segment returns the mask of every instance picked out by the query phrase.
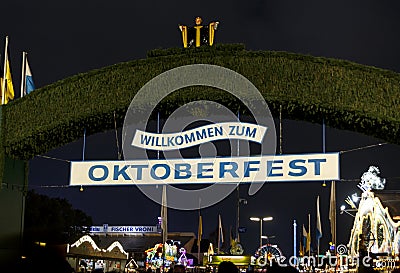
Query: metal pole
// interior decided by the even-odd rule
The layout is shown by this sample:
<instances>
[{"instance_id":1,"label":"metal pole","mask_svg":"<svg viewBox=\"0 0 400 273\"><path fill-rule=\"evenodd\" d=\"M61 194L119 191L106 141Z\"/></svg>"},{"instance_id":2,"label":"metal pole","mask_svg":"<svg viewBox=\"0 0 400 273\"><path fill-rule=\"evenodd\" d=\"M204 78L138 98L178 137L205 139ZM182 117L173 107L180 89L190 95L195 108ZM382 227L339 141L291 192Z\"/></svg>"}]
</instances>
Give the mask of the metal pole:
<instances>
[{"instance_id":1,"label":"metal pole","mask_svg":"<svg viewBox=\"0 0 400 273\"><path fill-rule=\"evenodd\" d=\"M236 236L237 242L240 242L239 234L238 230L239 230L240 212L240 197L239 184L237 187L237 213L236 230L235 232Z\"/></svg>"},{"instance_id":2,"label":"metal pole","mask_svg":"<svg viewBox=\"0 0 400 273\"><path fill-rule=\"evenodd\" d=\"M157 116L157 134L161 133L160 132L160 114L158 111ZM161 158L160 157L160 152L161 151L157 150L157 159Z\"/></svg>"},{"instance_id":3,"label":"metal pole","mask_svg":"<svg viewBox=\"0 0 400 273\"><path fill-rule=\"evenodd\" d=\"M308 253L309 257L311 257L311 235L310 220L310 214L308 214L309 222L308 231L308 235L310 238L308 242L307 243L309 248L309 252Z\"/></svg>"},{"instance_id":4,"label":"metal pole","mask_svg":"<svg viewBox=\"0 0 400 273\"><path fill-rule=\"evenodd\" d=\"M236 239L239 244L240 240L239 233L240 217L240 184L238 184L237 189L237 216L236 229L235 233L236 235ZM237 156L241 155L240 154L240 141L238 138L237 143ZM240 112L238 111L237 117L239 122L240 122Z\"/></svg>"},{"instance_id":5,"label":"metal pole","mask_svg":"<svg viewBox=\"0 0 400 273\"><path fill-rule=\"evenodd\" d=\"M264 219L260 218L260 249L262 246L262 230L263 232L262 228L262 224L263 220Z\"/></svg>"},{"instance_id":6,"label":"metal pole","mask_svg":"<svg viewBox=\"0 0 400 273\"><path fill-rule=\"evenodd\" d=\"M326 151L326 139L325 124L324 117L322 120L322 140L323 146L322 144L323 148L322 146L323 150L324 155ZM323 186L326 186L326 182L324 179L323 184Z\"/></svg>"},{"instance_id":7,"label":"metal pole","mask_svg":"<svg viewBox=\"0 0 400 273\"><path fill-rule=\"evenodd\" d=\"M85 161L85 155L86 139L86 128L84 128L83 144L82 153L82 161Z\"/></svg>"},{"instance_id":8,"label":"metal pole","mask_svg":"<svg viewBox=\"0 0 400 273\"><path fill-rule=\"evenodd\" d=\"M283 139L282 134L282 105L280 105L279 116L279 126L280 124L279 129L280 133L279 134L279 151L281 155L282 153L282 143Z\"/></svg>"},{"instance_id":9,"label":"metal pole","mask_svg":"<svg viewBox=\"0 0 400 273\"><path fill-rule=\"evenodd\" d=\"M295 257L297 257L297 248L296 241L297 243L296 237L296 233L297 227L296 220L294 220L293 225L294 228L293 233L293 247L294 245L293 252L294 250L293 255Z\"/></svg>"},{"instance_id":10,"label":"metal pole","mask_svg":"<svg viewBox=\"0 0 400 273\"><path fill-rule=\"evenodd\" d=\"M326 139L325 124L324 119L322 121L322 136L323 140L322 138L323 144L323 153L325 153L325 149L326 145L325 143Z\"/></svg>"}]
</instances>

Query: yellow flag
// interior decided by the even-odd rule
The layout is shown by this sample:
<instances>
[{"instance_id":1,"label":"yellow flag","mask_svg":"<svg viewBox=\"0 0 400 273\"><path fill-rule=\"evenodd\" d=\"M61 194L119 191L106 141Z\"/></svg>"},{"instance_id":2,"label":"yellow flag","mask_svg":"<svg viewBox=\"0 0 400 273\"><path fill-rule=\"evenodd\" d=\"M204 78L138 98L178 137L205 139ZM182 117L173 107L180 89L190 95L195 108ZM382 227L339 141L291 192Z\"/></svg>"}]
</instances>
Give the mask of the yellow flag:
<instances>
[{"instance_id":1,"label":"yellow flag","mask_svg":"<svg viewBox=\"0 0 400 273\"><path fill-rule=\"evenodd\" d=\"M197 242L198 248L200 248L200 245L202 237L203 230L202 225L202 217L203 216L199 215L198 233L198 237Z\"/></svg>"},{"instance_id":2,"label":"yellow flag","mask_svg":"<svg viewBox=\"0 0 400 273\"><path fill-rule=\"evenodd\" d=\"M307 234L306 243L306 250L304 251L308 252L310 251L311 241L311 237L310 230Z\"/></svg>"},{"instance_id":3,"label":"yellow flag","mask_svg":"<svg viewBox=\"0 0 400 273\"><path fill-rule=\"evenodd\" d=\"M4 93L5 97L4 100L4 104L7 104L10 100L14 99L14 91L11 74L9 62L7 59L6 64L6 74L5 76L6 82L4 86L3 79L1 79L1 87L2 89L5 85L5 90L2 90L1 94L3 95Z\"/></svg>"},{"instance_id":4,"label":"yellow flag","mask_svg":"<svg viewBox=\"0 0 400 273\"><path fill-rule=\"evenodd\" d=\"M311 249L311 235L310 220L310 214L308 214L309 222L309 226L306 239L306 247L305 245L306 250L305 251L309 253L310 253Z\"/></svg>"}]
</instances>

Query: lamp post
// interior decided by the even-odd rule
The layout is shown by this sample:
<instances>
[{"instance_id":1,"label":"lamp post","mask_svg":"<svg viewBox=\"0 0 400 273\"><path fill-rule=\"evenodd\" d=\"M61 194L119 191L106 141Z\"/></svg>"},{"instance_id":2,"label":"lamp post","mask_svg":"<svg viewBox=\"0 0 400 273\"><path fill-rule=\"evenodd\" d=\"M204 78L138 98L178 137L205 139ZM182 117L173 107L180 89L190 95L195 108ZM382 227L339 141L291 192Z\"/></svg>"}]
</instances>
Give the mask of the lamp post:
<instances>
[{"instance_id":1,"label":"lamp post","mask_svg":"<svg viewBox=\"0 0 400 273\"><path fill-rule=\"evenodd\" d=\"M235 231L237 241L239 244L240 240L239 232L240 222L240 204L244 204L245 205L247 204L247 200L243 198L240 198L239 191L238 189L237 202L237 214L236 229L236 233ZM236 188L239 189L239 186Z\"/></svg>"},{"instance_id":2,"label":"lamp post","mask_svg":"<svg viewBox=\"0 0 400 273\"><path fill-rule=\"evenodd\" d=\"M250 219L251 221L260 222L260 249L262 246L262 241L263 237L262 233L263 233L262 225L263 221L272 221L273 219L273 217L266 217L262 218L256 217L250 217Z\"/></svg>"}]
</instances>

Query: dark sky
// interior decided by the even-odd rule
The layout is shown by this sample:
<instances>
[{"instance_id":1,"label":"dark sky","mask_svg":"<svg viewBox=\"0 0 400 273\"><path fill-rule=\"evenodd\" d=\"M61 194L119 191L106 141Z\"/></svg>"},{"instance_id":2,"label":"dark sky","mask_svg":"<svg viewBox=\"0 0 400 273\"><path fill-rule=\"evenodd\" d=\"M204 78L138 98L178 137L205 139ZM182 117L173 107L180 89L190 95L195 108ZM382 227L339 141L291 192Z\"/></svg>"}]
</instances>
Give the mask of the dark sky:
<instances>
[{"instance_id":1,"label":"dark sky","mask_svg":"<svg viewBox=\"0 0 400 273\"><path fill-rule=\"evenodd\" d=\"M192 25L196 16L201 16L206 23L216 20L220 22L216 35L216 43L244 43L248 50L263 50L284 51L343 59L400 72L400 41L398 34L400 27L400 4L395 1L227 1L97 1L50 1L46 0L28 1L13 0L3 4L0 19L2 39L8 34L14 86L19 91L20 80L21 52L26 50L36 86L41 87L76 74L130 60L145 58L147 51L156 48L181 47L181 40L178 24ZM241 206L241 224L249 230L240 237L247 253L254 253L258 245L259 225L248 220L250 216L273 216L275 220L264 225L264 234L276 236L271 242L278 244L286 255L292 255L293 220L297 219L298 225L307 224L307 214L311 213L313 235L315 223L316 197L320 195L323 230L321 249L325 249L330 239L328 215L329 201L329 186L324 188L320 182L303 183L279 183L267 184L254 196L247 196L247 186L241 187L241 197L248 199L248 204ZM93 217L95 224L124 225L154 225L161 207L148 199L135 187L121 187L87 188L81 193L78 188L68 188L69 164L64 161L35 157L30 163L29 181L31 188L50 196L67 198L75 207L81 209ZM377 165L381 170L382 176L388 178L388 187L396 188L400 175L396 162L400 147L395 145L385 145L377 147L352 151L341 155L341 181L337 186L338 205L350 194L357 191L357 180L370 165ZM283 120L283 153L306 153L322 151L322 130L321 125ZM233 194L221 202L202 211L205 237L217 227L218 213L221 213L227 236L231 225L235 225L237 195ZM355 133L327 128L326 137L326 152L344 151L379 143L384 141ZM114 132L87 137L85 159L110 160L118 159ZM197 212L169 210L169 230L197 232ZM65 160L82 160L82 139L45 155ZM352 222L351 216L338 215L338 243L348 243Z\"/></svg>"}]
</instances>

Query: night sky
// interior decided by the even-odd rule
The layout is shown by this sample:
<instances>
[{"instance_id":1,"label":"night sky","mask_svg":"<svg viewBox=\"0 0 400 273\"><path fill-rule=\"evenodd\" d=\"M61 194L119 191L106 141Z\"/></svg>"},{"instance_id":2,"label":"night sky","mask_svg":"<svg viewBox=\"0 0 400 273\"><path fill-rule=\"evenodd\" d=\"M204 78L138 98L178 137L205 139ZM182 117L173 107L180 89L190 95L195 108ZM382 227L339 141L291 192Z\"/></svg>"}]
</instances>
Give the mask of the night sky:
<instances>
[{"instance_id":1,"label":"night sky","mask_svg":"<svg viewBox=\"0 0 400 273\"><path fill-rule=\"evenodd\" d=\"M262 50L283 51L348 60L358 63L400 72L400 41L398 37L400 4L393 1L214 1L117 1L73 1L26 1L14 0L3 3L0 19L2 40L8 34L12 74L15 89L19 91L22 51L27 51L30 66L37 87L42 87L73 75L121 62L145 58L147 50L159 48L181 47L181 38L178 24L193 25L195 16L201 16L204 23L220 21L215 43L244 43L247 50ZM75 187L66 187L69 182L69 160L83 160L83 139L45 154L60 160L35 157L30 162L29 185L38 192L54 197L66 198L76 207L92 216L96 225L154 225L160 213L160 206L147 198L136 187L87 187L82 193ZM293 219L300 225L307 224L307 214L311 214L312 238L315 238L316 197L320 195L323 236L321 240L321 249L326 249L330 238L330 233L328 216L330 183L324 188L320 182L302 183L267 183L255 196L247 196L247 185L241 186L241 198L248 199L248 204L240 207L240 225L247 227L247 232L241 235L241 241L247 253L253 254L259 243L259 224L249 220L249 216L273 216L275 220L264 224L264 235L275 236L270 242L278 245L286 256L292 255ZM378 166L390 189L398 189L400 174L397 162L400 146L389 144L351 151L355 148L378 144L384 141L353 132L326 128L326 152L350 151L340 155L342 181L337 183L337 200L338 206L343 202L346 196L359 191L356 186L361 175L372 165ZM322 128L320 124L283 120L283 153L307 153L322 152ZM202 210L204 237L216 229L218 224L218 214L221 213L227 242L230 226L235 226L236 212L236 192L218 204ZM117 143L114 131L86 137L85 160L117 160ZM169 231L197 231L197 211L169 210ZM338 214L338 243L348 243L352 221L351 216Z\"/></svg>"}]
</instances>

